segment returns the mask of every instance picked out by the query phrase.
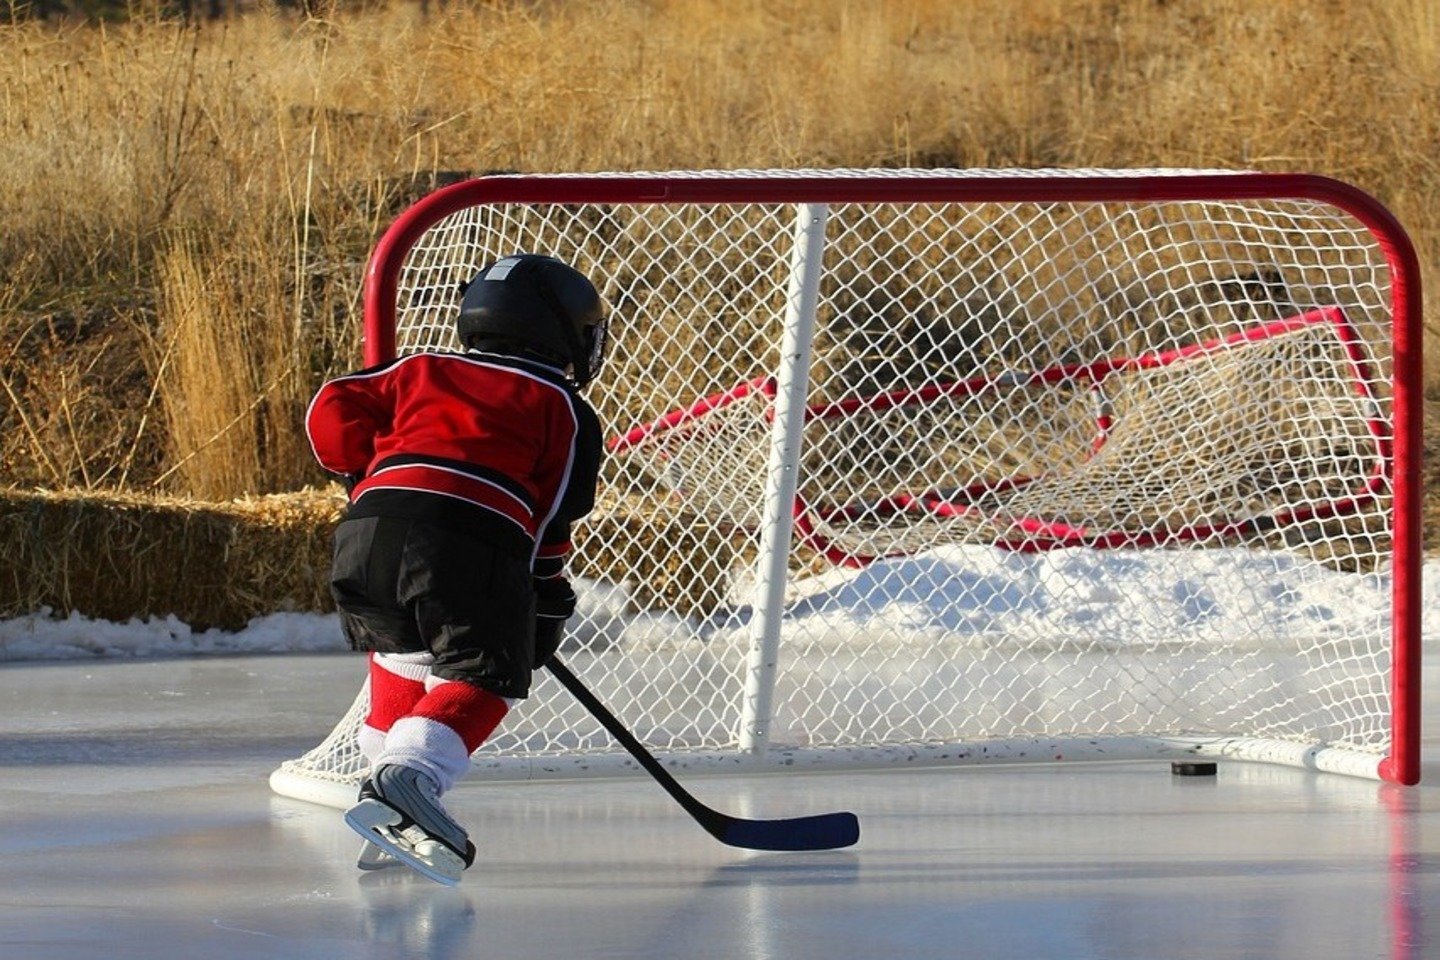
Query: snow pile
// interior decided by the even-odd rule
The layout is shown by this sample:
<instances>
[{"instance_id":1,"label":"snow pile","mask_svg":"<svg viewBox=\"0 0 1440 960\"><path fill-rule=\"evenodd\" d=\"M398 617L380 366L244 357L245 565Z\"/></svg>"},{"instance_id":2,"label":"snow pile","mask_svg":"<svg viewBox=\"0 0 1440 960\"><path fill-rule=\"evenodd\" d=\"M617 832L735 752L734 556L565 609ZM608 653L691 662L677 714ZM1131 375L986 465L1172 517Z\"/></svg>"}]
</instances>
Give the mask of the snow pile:
<instances>
[{"instance_id":1,"label":"snow pile","mask_svg":"<svg viewBox=\"0 0 1440 960\"><path fill-rule=\"evenodd\" d=\"M1044 646L1077 636L1113 637L1116 643L1229 642L1260 625L1270 637L1340 635L1360 624L1374 625L1384 614L1388 585L1384 577L1337 574L1281 555L1241 551L1094 551L1079 549L1027 554L972 547L951 547L920 555L876 563L863 570L838 570L794 585L784 631L815 636L829 632L860 643L869 635L930 629L979 647L1001 640ZM346 647L335 615L279 613L258 617L241 631L197 630L172 617L114 623L73 614L62 619L46 611L0 623L0 661L94 658L132 658L208 654L303 653L342 651ZM715 622L682 622L671 616L635 612L623 588L585 582L569 641L597 651L614 646L641 646L686 637L702 641L748 629L747 591L737 590L737 606ZM1427 640L1440 640L1440 605L1427 604L1422 629ZM1426 597L1440 590L1440 561L1429 562L1422 577Z\"/></svg>"},{"instance_id":2,"label":"snow pile","mask_svg":"<svg viewBox=\"0 0 1440 960\"><path fill-rule=\"evenodd\" d=\"M322 652L346 649L337 618L333 615L294 613L277 613L253 619L243 630L233 632L216 629L197 631L174 617L135 619L122 623L93 619L76 614L60 619L47 610L33 615L0 622L0 661L94 658L138 658L181 655Z\"/></svg>"},{"instance_id":3,"label":"snow pile","mask_svg":"<svg viewBox=\"0 0 1440 960\"><path fill-rule=\"evenodd\" d=\"M1076 548L1024 554L975 545L958 545L874 564L860 571L837 571L795 585L801 599L790 607L786 628L816 635L826 631L847 638L888 625L947 636L951 641L980 647L1003 643L1040 647L1082 637L1112 645L1237 644L1248 638L1291 644L1297 637L1312 640L1376 632L1387 616L1390 585L1386 576L1343 574L1289 554L1247 549L1108 551Z\"/></svg>"}]
</instances>

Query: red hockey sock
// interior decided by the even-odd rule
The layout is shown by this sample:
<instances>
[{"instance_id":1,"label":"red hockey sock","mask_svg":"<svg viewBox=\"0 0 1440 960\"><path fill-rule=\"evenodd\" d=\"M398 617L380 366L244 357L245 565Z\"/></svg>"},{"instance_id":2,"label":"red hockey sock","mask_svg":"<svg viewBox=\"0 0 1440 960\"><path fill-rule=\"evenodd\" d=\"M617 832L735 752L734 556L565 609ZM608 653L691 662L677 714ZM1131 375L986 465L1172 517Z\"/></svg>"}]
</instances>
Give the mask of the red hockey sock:
<instances>
[{"instance_id":1,"label":"red hockey sock","mask_svg":"<svg viewBox=\"0 0 1440 960\"><path fill-rule=\"evenodd\" d=\"M370 690L370 707L364 724L382 733L387 732L399 718L411 713L415 706L426 694L426 680L429 675L429 663L416 660L404 660L391 656L371 654L369 666Z\"/></svg>"},{"instance_id":2,"label":"red hockey sock","mask_svg":"<svg viewBox=\"0 0 1440 960\"><path fill-rule=\"evenodd\" d=\"M510 707L507 700L470 684L431 677L427 684L429 690L407 715L395 720L372 761L375 765L398 764L419 769L433 778L440 793L448 792L470 767L470 754L491 735Z\"/></svg>"},{"instance_id":3,"label":"red hockey sock","mask_svg":"<svg viewBox=\"0 0 1440 960\"><path fill-rule=\"evenodd\" d=\"M455 732L464 743L467 756L487 740L503 719L510 707L506 699L468 683L456 681L438 681L433 677L429 684L430 690L414 705L409 714L413 717L421 717L442 724Z\"/></svg>"}]
</instances>

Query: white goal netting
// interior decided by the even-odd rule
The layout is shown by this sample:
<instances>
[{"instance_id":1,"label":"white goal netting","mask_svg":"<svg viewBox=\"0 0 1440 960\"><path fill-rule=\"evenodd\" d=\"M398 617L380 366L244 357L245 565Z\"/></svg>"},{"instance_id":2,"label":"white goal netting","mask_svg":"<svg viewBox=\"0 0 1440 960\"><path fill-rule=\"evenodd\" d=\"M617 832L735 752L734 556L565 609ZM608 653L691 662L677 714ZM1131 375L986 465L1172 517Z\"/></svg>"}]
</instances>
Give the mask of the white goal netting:
<instances>
[{"instance_id":1,"label":"white goal netting","mask_svg":"<svg viewBox=\"0 0 1440 960\"><path fill-rule=\"evenodd\" d=\"M860 566L882 557L916 553L948 542L992 543L1018 549L1051 549L1062 546L1142 546L1207 539L1353 511L1384 488L1387 463L1382 420L1359 339L1340 311L1332 308L1239 330L1236 334L1174 350L1015 374L1004 373L812 405L804 413L805 481L795 500L801 538L838 563ZM761 523L776 384L755 380L616 438L611 450L637 460L694 508L750 528Z\"/></svg>"},{"instance_id":2,"label":"white goal netting","mask_svg":"<svg viewBox=\"0 0 1440 960\"><path fill-rule=\"evenodd\" d=\"M556 254L593 277L611 306L613 347L601 379L589 390L611 441L600 508L579 533L573 568L583 595L561 654L646 744L684 763L770 756L784 762L1093 756L1262 744L1258 754L1305 763L1334 750L1370 776L1391 747L1395 448L1392 267L1372 230L1338 207L1303 197L1229 198L1222 177L1158 172L861 171L820 174L675 174L668 181L704 185L703 200L613 198L626 178L549 178L557 198L489 199L525 188L526 178L492 178L396 251L395 350L449 349L459 287L482 263L519 250ZM604 769L617 748L548 677L474 759L497 776ZM359 761L348 741L364 709L364 698L318 749L287 765L287 777L353 782ZM1197 194L1176 199L1053 199L1055 183L1182 183L1190 176ZM934 184L1006 183L1005 199L936 199ZM847 177L867 187L847 198Z\"/></svg>"}]
</instances>

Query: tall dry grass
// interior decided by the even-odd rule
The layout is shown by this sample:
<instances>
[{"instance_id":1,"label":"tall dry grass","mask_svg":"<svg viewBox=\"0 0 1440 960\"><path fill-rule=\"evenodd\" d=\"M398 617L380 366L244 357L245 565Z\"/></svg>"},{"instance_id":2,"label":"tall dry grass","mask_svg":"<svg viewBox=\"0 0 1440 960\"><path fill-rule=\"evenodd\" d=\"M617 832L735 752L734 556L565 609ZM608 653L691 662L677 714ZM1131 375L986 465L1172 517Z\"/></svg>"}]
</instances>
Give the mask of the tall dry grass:
<instances>
[{"instance_id":1,"label":"tall dry grass","mask_svg":"<svg viewBox=\"0 0 1440 960\"><path fill-rule=\"evenodd\" d=\"M1440 25L1432 0L1274 0L985 1L623 0L602 4L500 1L479 3L362 5L308 21L269 12L196 26L152 20L107 27L23 24L0 28L0 480L21 484L150 487L205 496L284 489L319 477L293 441L303 403L321 378L358 361L358 300L364 256L383 225L441 171L650 169L791 166L1190 166L1310 170L1350 181L1382 198L1411 229L1430 277L1440 257Z\"/></svg>"},{"instance_id":2,"label":"tall dry grass","mask_svg":"<svg viewBox=\"0 0 1440 960\"><path fill-rule=\"evenodd\" d=\"M187 234L175 238L160 257L158 276L159 298L156 336L147 353L160 407L163 411L174 461L151 483L176 478L181 488L201 499L224 499L244 490L282 486L309 465L309 449L298 427L303 417L302 397L310 390L309 349L304 326L275 321L289 312L291 297L266 256L256 257L262 248L215 249L207 239ZM242 490L235 489L236 480L246 483Z\"/></svg>"}]
</instances>

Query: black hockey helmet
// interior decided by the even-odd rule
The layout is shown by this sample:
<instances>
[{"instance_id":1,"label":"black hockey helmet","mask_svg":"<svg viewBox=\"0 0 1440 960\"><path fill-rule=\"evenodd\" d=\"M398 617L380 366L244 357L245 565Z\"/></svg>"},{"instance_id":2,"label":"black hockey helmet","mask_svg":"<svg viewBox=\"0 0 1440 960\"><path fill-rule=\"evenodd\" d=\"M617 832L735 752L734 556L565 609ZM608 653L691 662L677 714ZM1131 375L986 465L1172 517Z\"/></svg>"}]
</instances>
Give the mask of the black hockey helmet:
<instances>
[{"instance_id":1,"label":"black hockey helmet","mask_svg":"<svg viewBox=\"0 0 1440 960\"><path fill-rule=\"evenodd\" d=\"M584 386L596 376L603 360L607 327L605 305L593 284L582 274L554 257L534 254L512 254L486 266L466 285L456 323L457 337L466 348L521 349L572 367L572 377L577 386Z\"/></svg>"}]
</instances>

